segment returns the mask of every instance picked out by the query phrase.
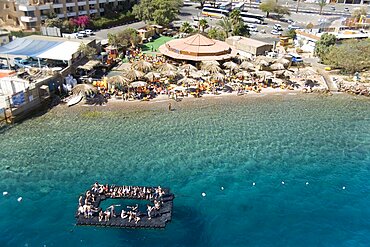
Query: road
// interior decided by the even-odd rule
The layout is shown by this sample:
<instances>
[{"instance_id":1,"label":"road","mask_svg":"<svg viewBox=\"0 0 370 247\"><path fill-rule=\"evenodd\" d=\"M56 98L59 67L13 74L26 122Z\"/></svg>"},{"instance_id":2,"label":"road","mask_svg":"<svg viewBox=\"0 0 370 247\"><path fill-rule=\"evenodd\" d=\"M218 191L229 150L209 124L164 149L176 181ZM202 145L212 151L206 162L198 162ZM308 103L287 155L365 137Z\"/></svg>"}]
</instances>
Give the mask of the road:
<instances>
[{"instance_id":1,"label":"road","mask_svg":"<svg viewBox=\"0 0 370 247\"><path fill-rule=\"evenodd\" d=\"M344 12L344 8L348 6L351 12L353 8L357 7L359 6L352 6L340 4L335 4L336 10L334 11L330 10L331 5L325 6L324 9L324 13L328 12L328 14L322 15L318 15L319 5L312 3L300 3L300 10L303 12L296 13L293 10L289 18L295 21L298 26L305 27L309 23L316 25L318 25L320 21L324 20L329 23L342 17ZM278 23L282 25L284 32L289 24L269 19L265 19L267 25L257 25L258 30L265 30L266 34L259 33L255 34L252 34L252 37L269 43L277 40L279 38L270 34L274 23ZM198 3L186 2L186 4L181 8L179 18L180 21L184 21L193 22L193 17L201 16L201 10ZM88 38L92 39L95 38L99 40L107 39L108 33L117 33L118 31L129 27L138 29L146 25L143 21L131 24L119 26L108 29L97 31L95 36ZM244 9L252 13L262 14L266 14L258 9L258 4L253 3L251 9L247 2ZM280 4L286 5L294 10L297 3L291 0L287 0ZM217 26L217 19L212 18L208 18L209 25L212 27ZM310 11L316 11L316 13L306 13Z\"/></svg>"}]
</instances>

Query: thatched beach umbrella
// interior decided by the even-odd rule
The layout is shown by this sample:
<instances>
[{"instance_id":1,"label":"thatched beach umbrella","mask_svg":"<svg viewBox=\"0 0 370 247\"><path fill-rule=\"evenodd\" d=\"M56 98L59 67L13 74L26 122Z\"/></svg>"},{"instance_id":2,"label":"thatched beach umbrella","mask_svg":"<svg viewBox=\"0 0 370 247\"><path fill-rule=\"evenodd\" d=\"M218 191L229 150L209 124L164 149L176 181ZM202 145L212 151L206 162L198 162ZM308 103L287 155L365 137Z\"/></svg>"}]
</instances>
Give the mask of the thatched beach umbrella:
<instances>
[{"instance_id":1,"label":"thatched beach umbrella","mask_svg":"<svg viewBox=\"0 0 370 247\"><path fill-rule=\"evenodd\" d=\"M225 77L223 74L219 73L215 73L211 75L211 79L221 81L223 81Z\"/></svg>"},{"instance_id":2,"label":"thatched beach umbrella","mask_svg":"<svg viewBox=\"0 0 370 247\"><path fill-rule=\"evenodd\" d=\"M207 71L212 74L219 73L223 72L222 71L222 69L215 63L203 63L201 67L203 71L204 70Z\"/></svg>"},{"instance_id":3,"label":"thatched beach umbrella","mask_svg":"<svg viewBox=\"0 0 370 247\"><path fill-rule=\"evenodd\" d=\"M96 93L97 92L97 88L90 84L78 84L72 88L72 93L75 94L79 94L84 93L82 94L94 92Z\"/></svg>"},{"instance_id":4,"label":"thatched beach umbrella","mask_svg":"<svg viewBox=\"0 0 370 247\"><path fill-rule=\"evenodd\" d=\"M107 79L108 83L113 84L125 85L128 84L129 81L128 78L125 77L120 75L115 75L117 76L108 77Z\"/></svg>"},{"instance_id":5,"label":"thatched beach umbrella","mask_svg":"<svg viewBox=\"0 0 370 247\"><path fill-rule=\"evenodd\" d=\"M229 69L234 72L238 70L239 68L239 66L235 63L231 61L227 61L229 62L226 62L222 65L225 67Z\"/></svg>"},{"instance_id":6,"label":"thatched beach umbrella","mask_svg":"<svg viewBox=\"0 0 370 247\"><path fill-rule=\"evenodd\" d=\"M204 65L209 64L207 65L211 64L215 65L220 66L220 63L218 61L214 60L210 60L206 61L202 61L202 65Z\"/></svg>"},{"instance_id":7,"label":"thatched beach umbrella","mask_svg":"<svg viewBox=\"0 0 370 247\"><path fill-rule=\"evenodd\" d=\"M175 71L177 70L176 66L170 63L168 63L166 62L159 66L158 71L162 72L167 71Z\"/></svg>"},{"instance_id":8,"label":"thatched beach umbrella","mask_svg":"<svg viewBox=\"0 0 370 247\"><path fill-rule=\"evenodd\" d=\"M235 56L236 59L241 62L249 60L248 59L248 58L239 54Z\"/></svg>"},{"instance_id":9,"label":"thatched beach umbrella","mask_svg":"<svg viewBox=\"0 0 370 247\"><path fill-rule=\"evenodd\" d=\"M269 77L273 75L273 73L266 71L256 71L255 74L259 77Z\"/></svg>"},{"instance_id":10,"label":"thatched beach umbrella","mask_svg":"<svg viewBox=\"0 0 370 247\"><path fill-rule=\"evenodd\" d=\"M197 71L197 68L194 66L190 64L184 64L180 66L180 70L191 72L189 71Z\"/></svg>"},{"instance_id":11,"label":"thatched beach umbrella","mask_svg":"<svg viewBox=\"0 0 370 247\"><path fill-rule=\"evenodd\" d=\"M133 68L140 71L145 72L147 72L153 69L153 65L151 63L144 60L138 60L140 61L136 61L132 63L132 68Z\"/></svg>"},{"instance_id":12,"label":"thatched beach umbrella","mask_svg":"<svg viewBox=\"0 0 370 247\"><path fill-rule=\"evenodd\" d=\"M164 70L166 71L162 71L161 74L168 77L175 77L177 74L178 73L172 70Z\"/></svg>"},{"instance_id":13,"label":"thatched beach umbrella","mask_svg":"<svg viewBox=\"0 0 370 247\"><path fill-rule=\"evenodd\" d=\"M115 70L122 71L131 69L132 65L131 63L123 63Z\"/></svg>"},{"instance_id":14,"label":"thatched beach umbrella","mask_svg":"<svg viewBox=\"0 0 370 247\"><path fill-rule=\"evenodd\" d=\"M152 82L155 81L155 80L160 78L160 73L152 72L148 72L150 73L147 73L144 77L150 81Z\"/></svg>"},{"instance_id":15,"label":"thatched beach umbrella","mask_svg":"<svg viewBox=\"0 0 370 247\"><path fill-rule=\"evenodd\" d=\"M187 77L185 77L181 79L178 81L178 84L186 84L184 85L189 84L195 83L195 79Z\"/></svg>"},{"instance_id":16,"label":"thatched beach umbrella","mask_svg":"<svg viewBox=\"0 0 370 247\"><path fill-rule=\"evenodd\" d=\"M144 73L140 71L133 69L128 69L123 72L123 76L127 78L129 81L133 81L141 78L144 76Z\"/></svg>"},{"instance_id":17,"label":"thatched beach umbrella","mask_svg":"<svg viewBox=\"0 0 370 247\"><path fill-rule=\"evenodd\" d=\"M144 87L148 84L146 82L142 81L137 81L133 82L129 85L132 87Z\"/></svg>"},{"instance_id":18,"label":"thatched beach umbrella","mask_svg":"<svg viewBox=\"0 0 370 247\"><path fill-rule=\"evenodd\" d=\"M281 70L285 69L284 65L280 63L275 63L273 64L269 67L273 70Z\"/></svg>"},{"instance_id":19,"label":"thatched beach umbrella","mask_svg":"<svg viewBox=\"0 0 370 247\"><path fill-rule=\"evenodd\" d=\"M252 70L256 69L255 68L254 64L250 62L246 61L245 61L243 62L238 66L242 69Z\"/></svg>"},{"instance_id":20,"label":"thatched beach umbrella","mask_svg":"<svg viewBox=\"0 0 370 247\"><path fill-rule=\"evenodd\" d=\"M242 72L239 72L235 75L238 77L248 78L252 76L251 75L250 72L244 71L240 71Z\"/></svg>"},{"instance_id":21,"label":"thatched beach umbrella","mask_svg":"<svg viewBox=\"0 0 370 247\"><path fill-rule=\"evenodd\" d=\"M279 58L276 62L283 64L285 67L289 66L289 65L291 61L290 61L287 59L283 58Z\"/></svg>"},{"instance_id":22,"label":"thatched beach umbrella","mask_svg":"<svg viewBox=\"0 0 370 247\"><path fill-rule=\"evenodd\" d=\"M195 78L201 78L206 74L205 71L192 71L194 72L190 72L189 75L190 77Z\"/></svg>"}]
</instances>

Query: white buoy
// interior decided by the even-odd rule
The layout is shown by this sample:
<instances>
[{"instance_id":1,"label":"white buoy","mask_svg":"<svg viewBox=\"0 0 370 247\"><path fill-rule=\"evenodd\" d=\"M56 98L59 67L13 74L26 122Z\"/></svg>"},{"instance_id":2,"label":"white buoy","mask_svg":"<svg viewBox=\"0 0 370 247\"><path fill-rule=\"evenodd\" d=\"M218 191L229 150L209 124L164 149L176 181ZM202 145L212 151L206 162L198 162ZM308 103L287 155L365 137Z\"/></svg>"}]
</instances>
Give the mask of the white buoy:
<instances>
[{"instance_id":1,"label":"white buoy","mask_svg":"<svg viewBox=\"0 0 370 247\"><path fill-rule=\"evenodd\" d=\"M221 190L224 190L224 187L221 187Z\"/></svg>"},{"instance_id":2,"label":"white buoy","mask_svg":"<svg viewBox=\"0 0 370 247\"><path fill-rule=\"evenodd\" d=\"M4 191L3 193L3 197L4 196L8 195L8 192Z\"/></svg>"},{"instance_id":3,"label":"white buoy","mask_svg":"<svg viewBox=\"0 0 370 247\"><path fill-rule=\"evenodd\" d=\"M286 183L283 181L280 183L283 185Z\"/></svg>"},{"instance_id":4,"label":"white buoy","mask_svg":"<svg viewBox=\"0 0 370 247\"><path fill-rule=\"evenodd\" d=\"M309 185L309 182L304 183L307 185Z\"/></svg>"},{"instance_id":5,"label":"white buoy","mask_svg":"<svg viewBox=\"0 0 370 247\"><path fill-rule=\"evenodd\" d=\"M254 182L253 181L252 186L255 186L257 184Z\"/></svg>"},{"instance_id":6,"label":"white buoy","mask_svg":"<svg viewBox=\"0 0 370 247\"><path fill-rule=\"evenodd\" d=\"M344 186L341 188L344 190L347 188Z\"/></svg>"},{"instance_id":7,"label":"white buoy","mask_svg":"<svg viewBox=\"0 0 370 247\"><path fill-rule=\"evenodd\" d=\"M16 200L19 202L21 202L23 198L21 197L20 197Z\"/></svg>"},{"instance_id":8,"label":"white buoy","mask_svg":"<svg viewBox=\"0 0 370 247\"><path fill-rule=\"evenodd\" d=\"M206 193L204 192L201 194L204 198L206 195Z\"/></svg>"}]
</instances>

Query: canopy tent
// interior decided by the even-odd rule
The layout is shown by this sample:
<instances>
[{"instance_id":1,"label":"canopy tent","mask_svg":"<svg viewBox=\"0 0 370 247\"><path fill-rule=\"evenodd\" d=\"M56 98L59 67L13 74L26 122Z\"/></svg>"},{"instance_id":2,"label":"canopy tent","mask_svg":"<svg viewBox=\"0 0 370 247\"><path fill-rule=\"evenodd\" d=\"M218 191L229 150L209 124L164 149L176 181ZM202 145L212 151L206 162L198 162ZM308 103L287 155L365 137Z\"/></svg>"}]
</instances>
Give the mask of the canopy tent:
<instances>
[{"instance_id":1,"label":"canopy tent","mask_svg":"<svg viewBox=\"0 0 370 247\"><path fill-rule=\"evenodd\" d=\"M55 60L66 61L71 60L73 55L77 52L81 42L73 41L66 40L62 38L46 39L48 38L42 39L36 36L28 36L30 37L19 38L5 45L0 47L0 55L6 55L25 56L29 57Z\"/></svg>"}]
</instances>

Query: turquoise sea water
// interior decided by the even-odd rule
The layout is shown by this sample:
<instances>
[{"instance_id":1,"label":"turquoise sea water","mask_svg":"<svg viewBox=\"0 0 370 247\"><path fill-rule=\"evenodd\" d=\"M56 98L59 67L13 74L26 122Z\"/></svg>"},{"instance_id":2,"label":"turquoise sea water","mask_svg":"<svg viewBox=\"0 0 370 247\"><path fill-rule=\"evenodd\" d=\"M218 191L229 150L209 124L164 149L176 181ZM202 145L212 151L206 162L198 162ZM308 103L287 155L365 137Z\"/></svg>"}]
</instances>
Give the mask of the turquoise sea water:
<instances>
[{"instance_id":1,"label":"turquoise sea water","mask_svg":"<svg viewBox=\"0 0 370 247\"><path fill-rule=\"evenodd\" d=\"M67 109L59 107L42 116L24 122L0 135L0 190L8 191L10 195L0 197L0 246L285 246L370 246L370 99L339 95L324 97L309 95L278 95L261 97L245 97L185 102L175 105L176 111L166 112L166 103L144 103L142 110L110 110L106 107L95 108L81 107L81 111ZM160 185L171 188L175 195L173 221L163 230L133 230L84 227L74 227L74 215L79 195L96 182L135 185ZM23 197L22 203L16 202L19 196Z\"/></svg>"}]
</instances>

